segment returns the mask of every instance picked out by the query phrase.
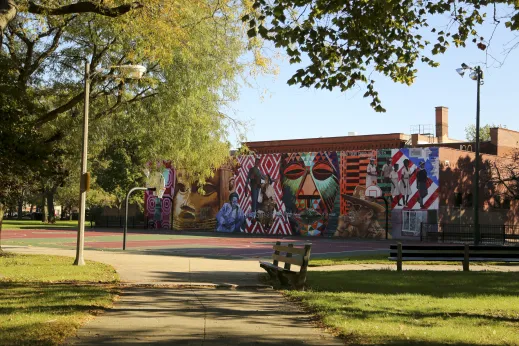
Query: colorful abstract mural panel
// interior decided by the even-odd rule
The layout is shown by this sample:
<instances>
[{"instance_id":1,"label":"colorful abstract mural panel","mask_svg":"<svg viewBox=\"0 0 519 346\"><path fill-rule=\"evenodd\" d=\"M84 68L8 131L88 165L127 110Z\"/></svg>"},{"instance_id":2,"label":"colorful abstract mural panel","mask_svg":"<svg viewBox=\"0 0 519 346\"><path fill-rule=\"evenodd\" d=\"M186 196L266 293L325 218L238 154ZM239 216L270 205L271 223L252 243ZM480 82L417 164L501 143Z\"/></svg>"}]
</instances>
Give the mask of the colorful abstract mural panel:
<instances>
[{"instance_id":1,"label":"colorful abstract mural panel","mask_svg":"<svg viewBox=\"0 0 519 346\"><path fill-rule=\"evenodd\" d=\"M327 228L330 216L333 212L336 198L339 192L339 161L337 152L307 152L305 153L298 153L282 154L281 159L280 172L283 190L283 200L291 225L296 228L296 234L307 235L322 235Z\"/></svg>"}]
</instances>

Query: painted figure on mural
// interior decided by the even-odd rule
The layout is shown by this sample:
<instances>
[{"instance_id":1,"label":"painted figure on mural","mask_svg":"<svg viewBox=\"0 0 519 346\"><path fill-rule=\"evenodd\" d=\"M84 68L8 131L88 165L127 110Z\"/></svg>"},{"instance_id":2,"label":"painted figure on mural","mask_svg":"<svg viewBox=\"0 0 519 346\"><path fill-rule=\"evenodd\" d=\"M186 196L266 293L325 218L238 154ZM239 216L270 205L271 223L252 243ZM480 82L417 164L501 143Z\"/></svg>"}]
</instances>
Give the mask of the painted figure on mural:
<instances>
[{"instance_id":1,"label":"painted figure on mural","mask_svg":"<svg viewBox=\"0 0 519 346\"><path fill-rule=\"evenodd\" d=\"M198 223L209 220L214 218L218 210L220 201L219 200L220 178L218 170L213 177L207 179L202 187L203 193L199 188L198 182L190 182L183 171L179 171L177 175L177 180L175 188L173 218L176 229L180 229L185 226L194 227Z\"/></svg>"},{"instance_id":2,"label":"painted figure on mural","mask_svg":"<svg viewBox=\"0 0 519 346\"><path fill-rule=\"evenodd\" d=\"M420 208L424 208L424 198L427 196L428 192L427 179L428 181L427 172L425 168L425 162L421 161L419 165L419 169L417 173L417 187L419 194L419 200Z\"/></svg>"},{"instance_id":3,"label":"painted figure on mural","mask_svg":"<svg viewBox=\"0 0 519 346\"><path fill-rule=\"evenodd\" d=\"M238 203L239 201L239 196L236 192L232 192L229 197L229 203L225 203L216 216L217 224L216 232L240 232L244 224L245 220L245 216Z\"/></svg>"},{"instance_id":4,"label":"painted figure on mural","mask_svg":"<svg viewBox=\"0 0 519 346\"><path fill-rule=\"evenodd\" d=\"M398 163L393 166L393 172L392 170L389 177L391 182L391 195L393 199L397 201L397 206L402 206L400 202L401 189L401 185L398 172L399 167Z\"/></svg>"},{"instance_id":5,"label":"painted figure on mural","mask_svg":"<svg viewBox=\"0 0 519 346\"><path fill-rule=\"evenodd\" d=\"M262 225L264 229L268 229L272 226L277 208L275 198L276 194L275 193L274 184L277 180L271 178L270 175L266 175L266 179L262 182L260 191L258 197L257 212L253 221L258 220Z\"/></svg>"},{"instance_id":6,"label":"painted figure on mural","mask_svg":"<svg viewBox=\"0 0 519 346\"><path fill-rule=\"evenodd\" d=\"M336 197L339 190L339 165L337 152L307 152L301 153L282 154L280 169L283 198L290 224L298 224L297 230L303 235L320 235L326 230L329 215L333 210Z\"/></svg>"},{"instance_id":7,"label":"painted figure on mural","mask_svg":"<svg viewBox=\"0 0 519 346\"><path fill-rule=\"evenodd\" d=\"M384 164L382 168L381 174L382 182L386 184L387 184L391 183L391 179L390 176L392 171L391 164L391 160L389 157L386 162Z\"/></svg>"},{"instance_id":8,"label":"painted figure on mural","mask_svg":"<svg viewBox=\"0 0 519 346\"><path fill-rule=\"evenodd\" d=\"M248 173L247 180L247 184L250 188L251 192L251 211L254 218L258 209L258 197L259 197L262 185L262 180L266 181L266 176L262 173L259 167L260 163L260 158L256 158L255 161L254 166L250 168ZM248 191L246 190L245 196L248 197Z\"/></svg>"},{"instance_id":9,"label":"painted figure on mural","mask_svg":"<svg viewBox=\"0 0 519 346\"><path fill-rule=\"evenodd\" d=\"M369 163L367 167L366 183L366 187L368 187L372 185L377 184L377 170L374 158L370 158Z\"/></svg>"},{"instance_id":10,"label":"painted figure on mural","mask_svg":"<svg viewBox=\"0 0 519 346\"><path fill-rule=\"evenodd\" d=\"M406 159L403 161L404 167L402 168L401 177L401 191L400 191L403 196L404 202L404 206L407 206L409 201L409 196L411 195L410 176L411 178L410 164L410 160Z\"/></svg>"},{"instance_id":11,"label":"painted figure on mural","mask_svg":"<svg viewBox=\"0 0 519 346\"><path fill-rule=\"evenodd\" d=\"M349 238L374 238L379 239L385 237L385 230L378 224L378 215L384 211L384 207L375 202L369 197L364 196L366 188L362 186L357 186L352 196L343 194L342 197L347 200L349 209L348 215L341 215L339 218L339 223L334 236Z\"/></svg>"}]
</instances>

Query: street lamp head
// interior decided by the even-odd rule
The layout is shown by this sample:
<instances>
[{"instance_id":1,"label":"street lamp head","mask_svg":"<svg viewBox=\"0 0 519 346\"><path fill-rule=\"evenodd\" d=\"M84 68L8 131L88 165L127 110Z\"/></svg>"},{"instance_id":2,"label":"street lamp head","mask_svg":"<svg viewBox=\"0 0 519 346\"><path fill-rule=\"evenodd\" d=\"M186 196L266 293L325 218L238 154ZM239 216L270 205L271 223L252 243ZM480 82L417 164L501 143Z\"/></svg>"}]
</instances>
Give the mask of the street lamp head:
<instances>
[{"instance_id":1,"label":"street lamp head","mask_svg":"<svg viewBox=\"0 0 519 346\"><path fill-rule=\"evenodd\" d=\"M457 68L456 71L461 77L463 77L465 73L465 70L462 68Z\"/></svg>"},{"instance_id":2,"label":"street lamp head","mask_svg":"<svg viewBox=\"0 0 519 346\"><path fill-rule=\"evenodd\" d=\"M121 65L116 67L121 71L121 75L125 78L132 79L141 79L143 75L146 71L146 67L145 67L141 65Z\"/></svg>"},{"instance_id":3,"label":"street lamp head","mask_svg":"<svg viewBox=\"0 0 519 346\"><path fill-rule=\"evenodd\" d=\"M476 81L478 78L478 73L474 71L472 71L469 76L471 79Z\"/></svg>"}]
</instances>

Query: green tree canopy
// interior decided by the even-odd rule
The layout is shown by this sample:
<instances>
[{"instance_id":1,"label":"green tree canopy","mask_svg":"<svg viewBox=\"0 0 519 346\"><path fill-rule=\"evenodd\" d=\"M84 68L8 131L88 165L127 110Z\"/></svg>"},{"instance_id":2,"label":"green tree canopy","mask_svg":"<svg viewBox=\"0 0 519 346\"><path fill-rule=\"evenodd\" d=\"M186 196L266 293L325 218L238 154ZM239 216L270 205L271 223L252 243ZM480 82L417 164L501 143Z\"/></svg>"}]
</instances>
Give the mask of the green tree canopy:
<instances>
[{"instance_id":1,"label":"green tree canopy","mask_svg":"<svg viewBox=\"0 0 519 346\"><path fill-rule=\"evenodd\" d=\"M345 1L331 0L327 1L315 0L254 0L253 10L242 19L249 24L248 37L261 37L284 49L290 58L291 63L303 63L307 66L300 69L288 80L288 84L325 89L346 91L359 84L366 84L365 97L371 97L371 106L378 112L385 112L375 86L375 75L380 74L388 77L393 81L409 85L413 83L417 73L416 62L422 62L434 67L440 65L432 59L434 55L444 53L450 46L465 47L468 41L485 50L489 39L478 35L478 28L485 23L505 26L513 31L519 30L519 3L515 0L496 0L492 1L472 0L373 0ZM432 26L433 18L439 17L451 19L447 25L440 27ZM502 11L496 11L496 6L501 6ZM487 11L495 14L487 17Z\"/></svg>"},{"instance_id":2,"label":"green tree canopy","mask_svg":"<svg viewBox=\"0 0 519 346\"><path fill-rule=\"evenodd\" d=\"M487 124L483 126L480 126L480 131L479 133L480 141L489 141L491 140L490 131L491 128L506 128L505 126L492 124ZM475 142L476 138L476 126L473 124L469 124L465 129L465 133L467 141L474 142Z\"/></svg>"}]
</instances>

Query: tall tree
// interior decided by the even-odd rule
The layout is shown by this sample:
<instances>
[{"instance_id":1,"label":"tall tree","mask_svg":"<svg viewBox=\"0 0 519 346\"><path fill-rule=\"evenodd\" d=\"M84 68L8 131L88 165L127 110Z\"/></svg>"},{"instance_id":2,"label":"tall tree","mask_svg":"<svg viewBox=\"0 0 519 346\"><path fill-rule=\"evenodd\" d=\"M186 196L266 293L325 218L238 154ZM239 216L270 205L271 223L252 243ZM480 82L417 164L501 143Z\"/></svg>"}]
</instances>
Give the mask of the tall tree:
<instances>
[{"instance_id":1,"label":"tall tree","mask_svg":"<svg viewBox=\"0 0 519 346\"><path fill-rule=\"evenodd\" d=\"M346 91L361 83L366 85L365 97L372 98L371 106L378 112L385 112L374 84L377 73L389 77L392 81L409 85L413 83L417 73L416 64L421 61L433 67L440 65L432 59L434 55L444 53L449 46L464 47L471 40L478 48L485 50L491 37L483 38L478 32L479 26L485 23L505 26L513 31L519 30L519 3L515 0L377 0L369 1L271 0L253 0L251 12L242 19L250 25L249 37L261 37L286 50L291 63L303 63L307 66L300 69L288 80L288 84L325 89ZM434 18L451 19L445 26L437 27L432 24Z\"/></svg>"},{"instance_id":2,"label":"tall tree","mask_svg":"<svg viewBox=\"0 0 519 346\"><path fill-rule=\"evenodd\" d=\"M28 141L38 150L25 150L42 154L29 165L17 155L2 158L11 167L5 172L44 169L72 159L73 153L79 153L83 89L83 65L87 61L92 65L92 78L89 155L92 159L106 148L111 140L126 137L140 144L142 156L147 155L150 160L171 158L178 167L183 166L201 181L212 174L211 167L219 166L228 152L228 125L235 123L226 113L226 107L236 96L237 80L246 65L240 57L246 49L256 48L245 40L241 19L243 8L240 2L207 0L199 1L178 1L148 0L145 4L127 1L74 1L70 0L24 1L8 2L17 5L17 15L6 22L0 59L10 79L0 84L0 97L6 100L20 99L18 108L12 107L9 118L1 118L9 122L3 133ZM115 66L139 62L148 68L146 78L137 82L123 80ZM8 143L2 143L0 155L12 153ZM52 174L53 184L57 182L64 170L60 168ZM266 64L259 54L254 54L255 61L262 69ZM0 196L8 194L9 190L3 189Z\"/></svg>"}]
</instances>

